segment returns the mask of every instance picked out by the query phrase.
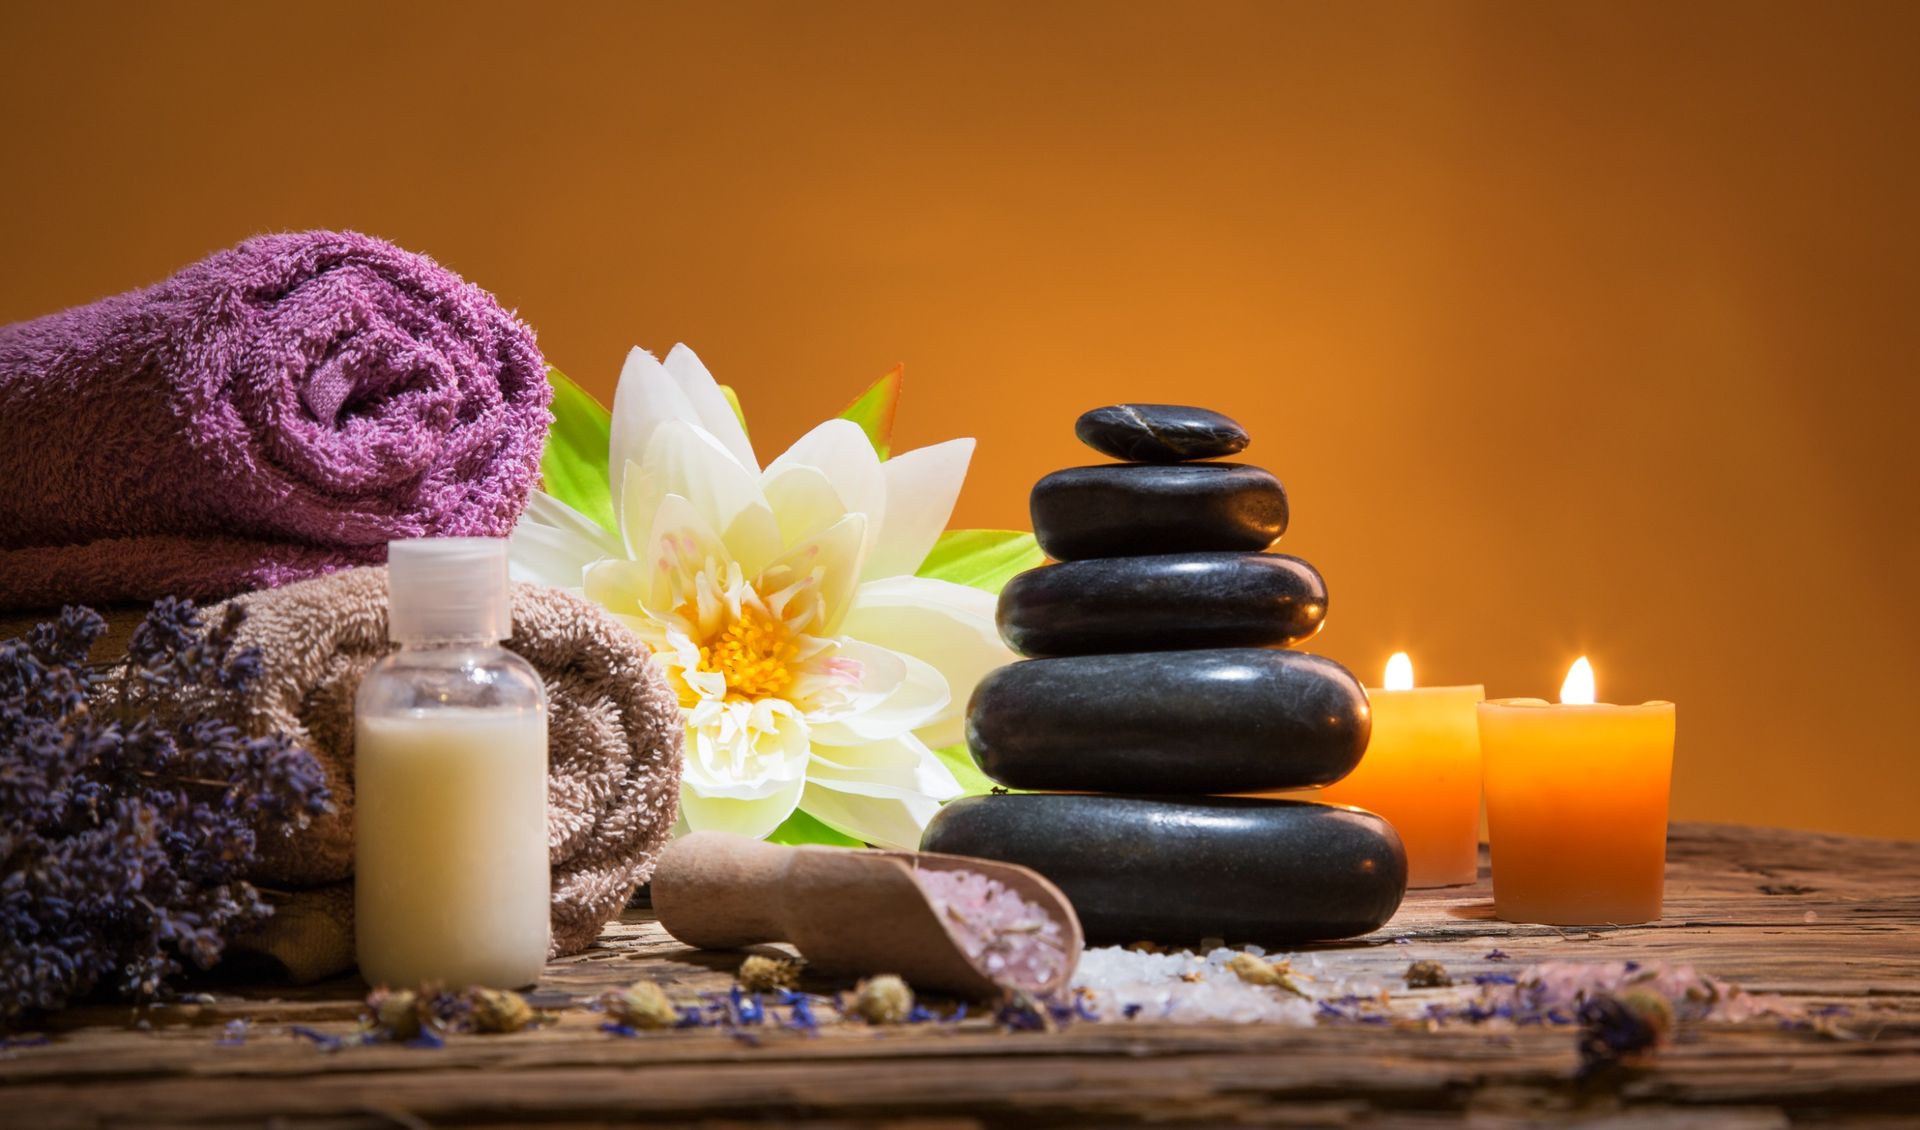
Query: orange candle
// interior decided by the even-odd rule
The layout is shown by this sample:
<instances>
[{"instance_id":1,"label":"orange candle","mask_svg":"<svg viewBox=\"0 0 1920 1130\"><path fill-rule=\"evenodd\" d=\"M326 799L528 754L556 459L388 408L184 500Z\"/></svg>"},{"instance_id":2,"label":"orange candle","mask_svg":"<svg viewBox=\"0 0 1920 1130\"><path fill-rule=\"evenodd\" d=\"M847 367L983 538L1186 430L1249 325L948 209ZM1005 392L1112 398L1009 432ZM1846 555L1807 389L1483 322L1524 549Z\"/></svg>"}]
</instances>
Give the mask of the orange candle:
<instances>
[{"instance_id":1,"label":"orange candle","mask_svg":"<svg viewBox=\"0 0 1920 1130\"><path fill-rule=\"evenodd\" d=\"M1409 887L1433 887L1469 884L1477 879L1481 770L1480 738L1475 710L1485 695L1481 686L1415 688L1411 661L1405 653L1397 653L1388 661L1383 688L1368 691L1372 717L1371 739L1358 767L1347 777L1321 790L1315 799L1365 808L1385 817L1399 833L1407 853Z\"/></svg>"},{"instance_id":2,"label":"orange candle","mask_svg":"<svg viewBox=\"0 0 1920 1130\"><path fill-rule=\"evenodd\" d=\"M1478 706L1496 915L1508 921L1564 925L1620 924L1658 920L1662 910L1666 836L1675 730L1675 704L1655 701L1636 706L1596 705L1592 669L1583 656L1570 671L1558 705L1535 699L1492 700Z\"/></svg>"}]
</instances>

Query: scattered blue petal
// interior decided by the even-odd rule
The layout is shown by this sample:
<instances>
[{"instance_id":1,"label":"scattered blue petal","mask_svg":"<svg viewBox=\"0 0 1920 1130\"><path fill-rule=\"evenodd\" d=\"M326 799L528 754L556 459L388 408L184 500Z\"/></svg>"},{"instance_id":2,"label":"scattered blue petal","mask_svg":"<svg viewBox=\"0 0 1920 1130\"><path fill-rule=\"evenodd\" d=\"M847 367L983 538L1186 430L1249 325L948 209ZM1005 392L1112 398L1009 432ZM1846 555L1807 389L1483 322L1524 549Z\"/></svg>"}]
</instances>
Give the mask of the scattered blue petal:
<instances>
[{"instance_id":1,"label":"scattered blue petal","mask_svg":"<svg viewBox=\"0 0 1920 1130\"><path fill-rule=\"evenodd\" d=\"M788 1003L789 1010L788 1027L812 1035L816 1035L819 1027L817 1018L807 997L800 994L789 994L791 999Z\"/></svg>"},{"instance_id":2,"label":"scattered blue petal","mask_svg":"<svg viewBox=\"0 0 1920 1130\"><path fill-rule=\"evenodd\" d=\"M347 1040L303 1025L294 1025L289 1028L290 1035L310 1041L325 1051L337 1051L349 1045Z\"/></svg>"}]
</instances>

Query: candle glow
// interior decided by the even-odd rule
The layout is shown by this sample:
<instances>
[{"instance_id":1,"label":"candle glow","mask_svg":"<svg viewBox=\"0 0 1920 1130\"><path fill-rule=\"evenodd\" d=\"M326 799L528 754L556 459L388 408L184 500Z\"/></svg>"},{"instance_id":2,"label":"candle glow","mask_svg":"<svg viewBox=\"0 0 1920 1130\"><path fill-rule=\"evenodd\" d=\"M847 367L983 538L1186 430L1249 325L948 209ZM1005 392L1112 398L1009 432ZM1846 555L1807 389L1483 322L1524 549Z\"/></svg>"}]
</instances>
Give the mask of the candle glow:
<instances>
[{"instance_id":1,"label":"candle glow","mask_svg":"<svg viewBox=\"0 0 1920 1130\"><path fill-rule=\"evenodd\" d=\"M1591 705L1597 702L1595 677L1590 661L1582 655L1571 666L1560 692L1560 703L1570 705Z\"/></svg>"},{"instance_id":2,"label":"candle glow","mask_svg":"<svg viewBox=\"0 0 1920 1130\"><path fill-rule=\"evenodd\" d=\"M1384 674L1383 689L1395 691L1410 690L1415 686L1412 664L1408 653L1401 651L1393 654L1387 662Z\"/></svg>"}]
</instances>

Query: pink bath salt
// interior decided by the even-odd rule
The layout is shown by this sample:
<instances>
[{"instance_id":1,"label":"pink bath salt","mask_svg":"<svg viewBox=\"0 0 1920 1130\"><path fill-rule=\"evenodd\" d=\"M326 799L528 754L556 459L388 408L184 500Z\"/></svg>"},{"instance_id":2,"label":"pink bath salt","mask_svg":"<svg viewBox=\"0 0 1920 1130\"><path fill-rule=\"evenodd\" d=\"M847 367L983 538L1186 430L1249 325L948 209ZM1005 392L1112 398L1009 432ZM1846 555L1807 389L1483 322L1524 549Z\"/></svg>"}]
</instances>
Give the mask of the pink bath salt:
<instances>
[{"instance_id":1,"label":"pink bath salt","mask_svg":"<svg viewBox=\"0 0 1920 1130\"><path fill-rule=\"evenodd\" d=\"M1065 971L1069 961L1061 923L1045 910L997 880L967 869L919 869L914 874L936 911L972 962L996 982L1016 989L1039 990L1052 986Z\"/></svg>"}]
</instances>

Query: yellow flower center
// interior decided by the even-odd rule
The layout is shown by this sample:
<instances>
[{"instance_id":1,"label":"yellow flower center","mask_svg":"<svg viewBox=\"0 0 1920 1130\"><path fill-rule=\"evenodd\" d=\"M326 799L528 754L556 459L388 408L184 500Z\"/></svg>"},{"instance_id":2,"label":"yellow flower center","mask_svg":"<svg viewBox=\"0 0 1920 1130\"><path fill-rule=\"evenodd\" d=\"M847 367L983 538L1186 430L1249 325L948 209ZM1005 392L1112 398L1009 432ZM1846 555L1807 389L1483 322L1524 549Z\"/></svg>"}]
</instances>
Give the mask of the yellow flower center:
<instances>
[{"instance_id":1,"label":"yellow flower center","mask_svg":"<svg viewBox=\"0 0 1920 1130\"><path fill-rule=\"evenodd\" d=\"M754 700L780 696L790 688L794 680L792 664L799 650L785 624L750 604L742 608L740 618L729 622L700 648L700 670L724 675L727 683L729 699Z\"/></svg>"}]
</instances>

